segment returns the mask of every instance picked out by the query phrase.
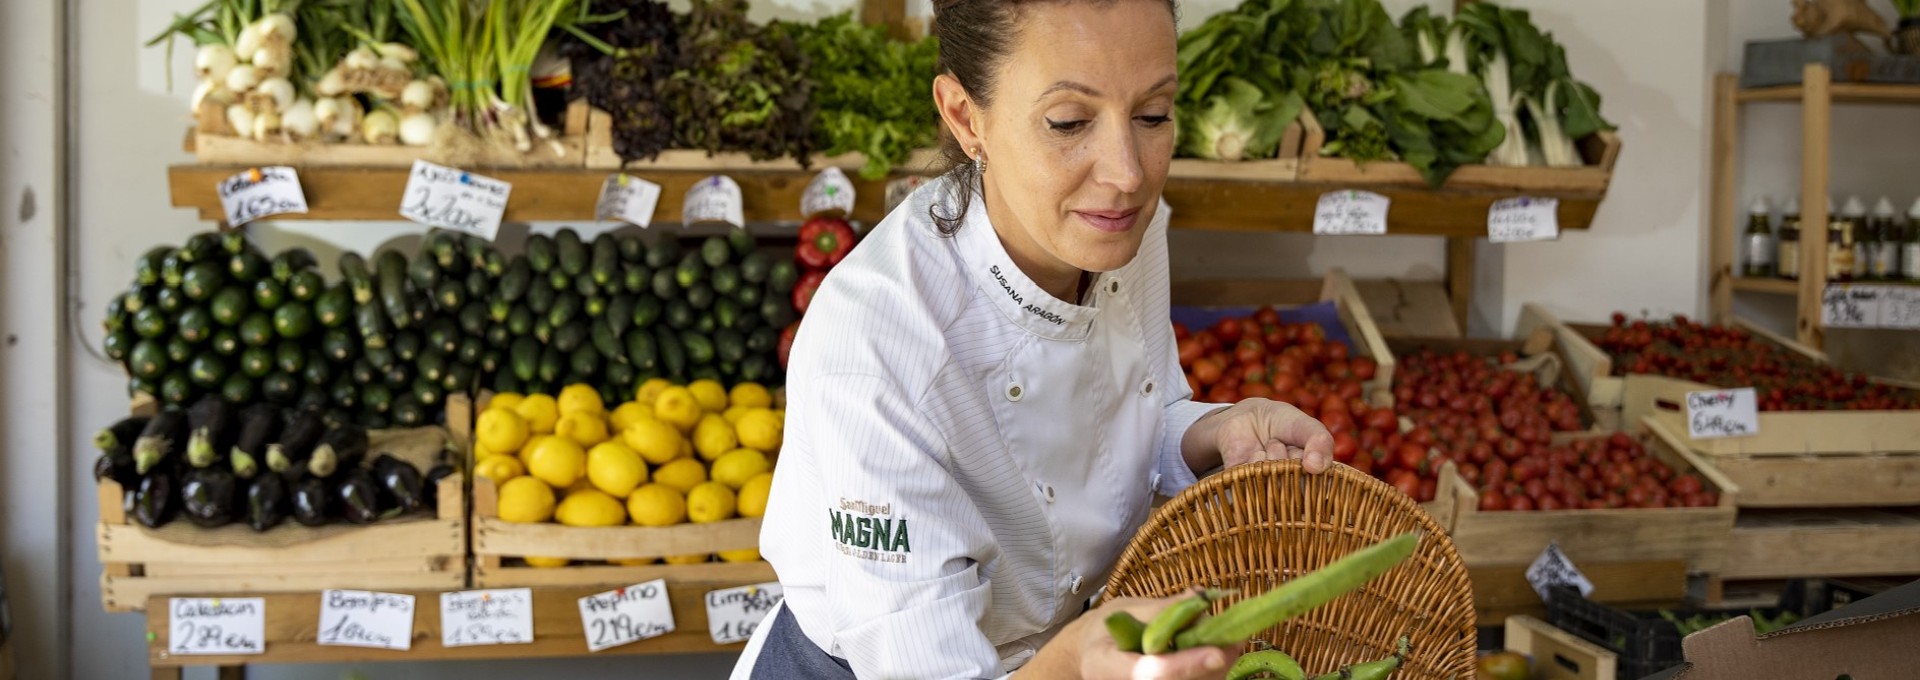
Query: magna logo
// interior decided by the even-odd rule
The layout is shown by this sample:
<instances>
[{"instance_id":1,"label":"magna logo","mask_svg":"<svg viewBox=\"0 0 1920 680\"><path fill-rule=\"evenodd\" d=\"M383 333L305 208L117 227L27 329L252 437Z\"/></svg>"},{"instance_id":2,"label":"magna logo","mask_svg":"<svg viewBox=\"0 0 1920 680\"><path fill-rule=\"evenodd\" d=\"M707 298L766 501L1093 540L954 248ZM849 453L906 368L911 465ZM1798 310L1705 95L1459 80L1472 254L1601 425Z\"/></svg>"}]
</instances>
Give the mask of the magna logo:
<instances>
[{"instance_id":1,"label":"magna logo","mask_svg":"<svg viewBox=\"0 0 1920 680\"><path fill-rule=\"evenodd\" d=\"M850 556L880 562L903 563L911 550L907 521L903 518L882 518L845 513L829 508L831 535L840 551Z\"/></svg>"}]
</instances>

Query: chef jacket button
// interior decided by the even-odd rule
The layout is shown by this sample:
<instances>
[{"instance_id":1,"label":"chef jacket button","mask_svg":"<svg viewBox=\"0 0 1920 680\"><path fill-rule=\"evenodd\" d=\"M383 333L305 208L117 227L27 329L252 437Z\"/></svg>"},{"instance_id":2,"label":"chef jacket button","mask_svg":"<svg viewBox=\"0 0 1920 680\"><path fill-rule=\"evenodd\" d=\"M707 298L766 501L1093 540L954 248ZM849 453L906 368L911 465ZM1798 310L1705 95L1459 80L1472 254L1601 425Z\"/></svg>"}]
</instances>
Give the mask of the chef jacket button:
<instances>
[{"instance_id":1,"label":"chef jacket button","mask_svg":"<svg viewBox=\"0 0 1920 680\"><path fill-rule=\"evenodd\" d=\"M1081 577L1077 574L1073 574L1070 578L1069 585L1070 592L1077 595L1081 592L1083 584Z\"/></svg>"},{"instance_id":2,"label":"chef jacket button","mask_svg":"<svg viewBox=\"0 0 1920 680\"><path fill-rule=\"evenodd\" d=\"M1042 492L1045 499L1048 503L1053 503L1056 497L1054 488L1049 484L1042 484Z\"/></svg>"},{"instance_id":3,"label":"chef jacket button","mask_svg":"<svg viewBox=\"0 0 1920 680\"><path fill-rule=\"evenodd\" d=\"M1141 388L1141 393L1145 396L1151 396L1155 386L1152 379L1147 379L1143 381Z\"/></svg>"},{"instance_id":4,"label":"chef jacket button","mask_svg":"<svg viewBox=\"0 0 1920 680\"><path fill-rule=\"evenodd\" d=\"M1150 489L1157 489L1162 478L1161 474L1156 472L1151 475L1150 484Z\"/></svg>"},{"instance_id":5,"label":"chef jacket button","mask_svg":"<svg viewBox=\"0 0 1920 680\"><path fill-rule=\"evenodd\" d=\"M1017 383L1010 383L1006 391L1006 398L1012 402L1019 402L1023 396L1023 388Z\"/></svg>"},{"instance_id":6,"label":"chef jacket button","mask_svg":"<svg viewBox=\"0 0 1920 680\"><path fill-rule=\"evenodd\" d=\"M1110 294L1117 294L1120 286L1118 279L1111 279L1108 284L1108 290Z\"/></svg>"}]
</instances>

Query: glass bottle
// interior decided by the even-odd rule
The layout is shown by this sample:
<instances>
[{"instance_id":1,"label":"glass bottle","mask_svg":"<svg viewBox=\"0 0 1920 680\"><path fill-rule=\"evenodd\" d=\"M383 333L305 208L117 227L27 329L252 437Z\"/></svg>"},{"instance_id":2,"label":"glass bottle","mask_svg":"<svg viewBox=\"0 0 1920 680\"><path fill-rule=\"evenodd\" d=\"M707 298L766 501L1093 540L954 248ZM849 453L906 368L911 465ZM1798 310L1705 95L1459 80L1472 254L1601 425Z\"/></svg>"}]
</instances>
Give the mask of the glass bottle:
<instances>
[{"instance_id":1,"label":"glass bottle","mask_svg":"<svg viewBox=\"0 0 1920 680\"><path fill-rule=\"evenodd\" d=\"M1779 278L1790 280L1797 280L1799 274L1800 250L1799 238L1802 218L1797 197L1790 199L1783 212L1782 221L1777 241L1776 273ZM1916 200L1915 211L1920 211L1920 200Z\"/></svg>"},{"instance_id":2,"label":"glass bottle","mask_svg":"<svg viewBox=\"0 0 1920 680\"><path fill-rule=\"evenodd\" d=\"M1765 197L1757 197L1750 207L1749 222L1746 234L1747 248L1743 276L1756 278L1773 276L1774 272L1774 261L1776 246L1770 223L1770 208Z\"/></svg>"},{"instance_id":3,"label":"glass bottle","mask_svg":"<svg viewBox=\"0 0 1920 680\"><path fill-rule=\"evenodd\" d=\"M1826 223L1827 229L1826 256L1827 280L1835 282L1847 282L1852 280L1854 245L1852 239L1853 230L1847 223L1843 213L1838 214L1834 212L1831 198L1827 205Z\"/></svg>"},{"instance_id":4,"label":"glass bottle","mask_svg":"<svg viewBox=\"0 0 1920 680\"><path fill-rule=\"evenodd\" d=\"M1842 224L1843 233L1847 246L1853 251L1850 261L1851 281L1861 281L1868 279L1872 253L1868 245L1869 231L1867 223L1868 213L1864 203L1856 196L1850 196L1845 203Z\"/></svg>"},{"instance_id":5,"label":"glass bottle","mask_svg":"<svg viewBox=\"0 0 1920 680\"><path fill-rule=\"evenodd\" d=\"M1900 279L1899 252L1903 245L1904 238L1896 222L1897 214L1890 199L1883 196L1876 204L1867 228L1867 250L1870 254L1869 278L1876 280L1896 280Z\"/></svg>"},{"instance_id":6,"label":"glass bottle","mask_svg":"<svg viewBox=\"0 0 1920 680\"><path fill-rule=\"evenodd\" d=\"M1914 204L1908 213L1908 222L1906 228L1906 241L1902 258L1902 269L1905 279L1912 282L1920 282L1920 198L1917 198Z\"/></svg>"}]
</instances>

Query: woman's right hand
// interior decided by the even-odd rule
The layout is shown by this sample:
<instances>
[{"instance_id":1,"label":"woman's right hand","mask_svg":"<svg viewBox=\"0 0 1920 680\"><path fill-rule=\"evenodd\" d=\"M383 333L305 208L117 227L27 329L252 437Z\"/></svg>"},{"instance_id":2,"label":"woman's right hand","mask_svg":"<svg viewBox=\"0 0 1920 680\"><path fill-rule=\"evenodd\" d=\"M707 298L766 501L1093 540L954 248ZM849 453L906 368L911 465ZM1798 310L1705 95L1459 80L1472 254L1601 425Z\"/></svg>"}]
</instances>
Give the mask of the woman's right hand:
<instances>
[{"instance_id":1,"label":"woman's right hand","mask_svg":"<svg viewBox=\"0 0 1920 680\"><path fill-rule=\"evenodd\" d=\"M1086 680L1218 680L1225 677L1227 671L1239 656L1240 651L1213 647L1204 647L1154 655L1120 651L1103 622L1114 612L1126 611L1141 621L1150 621L1167 607L1192 595L1184 595L1159 599L1125 598L1108 601L1080 616L1057 637L1042 648L1034 660L1017 676L1038 678L1076 677Z\"/></svg>"}]
</instances>

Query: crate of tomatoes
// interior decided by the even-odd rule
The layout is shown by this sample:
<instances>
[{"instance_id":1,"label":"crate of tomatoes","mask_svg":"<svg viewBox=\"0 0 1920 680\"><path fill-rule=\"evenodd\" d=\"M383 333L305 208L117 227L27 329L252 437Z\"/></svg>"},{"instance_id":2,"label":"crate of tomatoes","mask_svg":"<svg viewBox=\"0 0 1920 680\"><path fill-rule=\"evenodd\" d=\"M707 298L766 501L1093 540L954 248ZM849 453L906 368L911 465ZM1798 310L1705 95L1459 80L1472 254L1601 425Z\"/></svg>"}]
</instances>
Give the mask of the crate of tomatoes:
<instances>
[{"instance_id":1,"label":"crate of tomatoes","mask_svg":"<svg viewBox=\"0 0 1920 680\"><path fill-rule=\"evenodd\" d=\"M1341 403L1359 401L1363 405L1386 399L1395 361L1358 292L1344 273L1335 269L1320 281L1186 281L1173 286L1172 301L1179 360L1196 400L1229 404L1251 397L1271 398L1309 408L1337 395Z\"/></svg>"}]
</instances>

